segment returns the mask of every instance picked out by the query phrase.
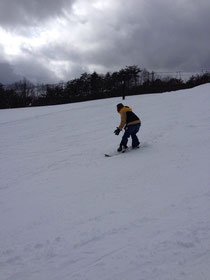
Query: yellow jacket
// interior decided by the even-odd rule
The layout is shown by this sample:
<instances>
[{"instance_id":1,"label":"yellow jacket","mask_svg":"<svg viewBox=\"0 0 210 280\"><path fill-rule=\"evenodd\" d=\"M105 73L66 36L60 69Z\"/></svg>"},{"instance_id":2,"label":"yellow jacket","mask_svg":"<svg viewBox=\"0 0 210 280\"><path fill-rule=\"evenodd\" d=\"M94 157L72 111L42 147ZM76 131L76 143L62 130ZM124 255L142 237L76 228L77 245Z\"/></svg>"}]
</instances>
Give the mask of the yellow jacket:
<instances>
[{"instance_id":1,"label":"yellow jacket","mask_svg":"<svg viewBox=\"0 0 210 280\"><path fill-rule=\"evenodd\" d=\"M126 124L127 126L130 125L134 124L141 123L140 118L139 120L138 116L133 113L131 108L127 106L125 106L121 109L120 109L119 113L121 117L121 121L119 127L117 128L122 129L123 129L123 128Z\"/></svg>"}]
</instances>

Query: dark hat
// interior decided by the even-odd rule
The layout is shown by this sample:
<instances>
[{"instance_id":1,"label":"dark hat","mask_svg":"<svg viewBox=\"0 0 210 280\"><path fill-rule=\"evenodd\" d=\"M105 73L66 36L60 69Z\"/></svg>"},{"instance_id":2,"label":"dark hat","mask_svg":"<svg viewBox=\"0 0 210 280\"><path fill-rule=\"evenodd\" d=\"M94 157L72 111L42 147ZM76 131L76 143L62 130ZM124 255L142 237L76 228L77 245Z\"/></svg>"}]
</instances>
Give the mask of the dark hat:
<instances>
[{"instance_id":1,"label":"dark hat","mask_svg":"<svg viewBox=\"0 0 210 280\"><path fill-rule=\"evenodd\" d=\"M118 104L117 105L117 109L118 111L125 106L121 103L120 103Z\"/></svg>"}]
</instances>

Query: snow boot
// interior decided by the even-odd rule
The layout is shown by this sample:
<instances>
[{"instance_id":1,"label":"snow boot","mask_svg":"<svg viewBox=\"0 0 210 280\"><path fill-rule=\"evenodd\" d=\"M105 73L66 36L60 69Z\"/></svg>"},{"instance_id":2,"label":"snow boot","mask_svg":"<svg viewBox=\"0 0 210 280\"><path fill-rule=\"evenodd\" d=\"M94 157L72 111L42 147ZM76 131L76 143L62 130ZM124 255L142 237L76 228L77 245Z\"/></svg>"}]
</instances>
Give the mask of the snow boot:
<instances>
[{"instance_id":1,"label":"snow boot","mask_svg":"<svg viewBox=\"0 0 210 280\"><path fill-rule=\"evenodd\" d=\"M116 150L119 152L121 152L125 151L128 147L128 146L121 143L120 144L120 145L118 149Z\"/></svg>"},{"instance_id":2,"label":"snow boot","mask_svg":"<svg viewBox=\"0 0 210 280\"><path fill-rule=\"evenodd\" d=\"M136 145L132 145L132 149L135 149L140 148L140 142Z\"/></svg>"}]
</instances>

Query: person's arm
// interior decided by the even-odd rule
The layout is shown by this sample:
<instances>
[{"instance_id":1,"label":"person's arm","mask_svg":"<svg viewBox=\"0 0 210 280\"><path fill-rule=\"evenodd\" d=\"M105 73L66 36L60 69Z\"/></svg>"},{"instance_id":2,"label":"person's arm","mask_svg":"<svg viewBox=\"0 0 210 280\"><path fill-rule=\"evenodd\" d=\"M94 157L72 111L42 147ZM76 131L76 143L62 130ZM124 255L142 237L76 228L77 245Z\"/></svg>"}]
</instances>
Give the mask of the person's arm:
<instances>
[{"instance_id":1,"label":"person's arm","mask_svg":"<svg viewBox=\"0 0 210 280\"><path fill-rule=\"evenodd\" d=\"M124 111L122 112L120 112L121 117L121 121L119 127L118 127L121 131L123 128L126 124L126 112Z\"/></svg>"}]
</instances>

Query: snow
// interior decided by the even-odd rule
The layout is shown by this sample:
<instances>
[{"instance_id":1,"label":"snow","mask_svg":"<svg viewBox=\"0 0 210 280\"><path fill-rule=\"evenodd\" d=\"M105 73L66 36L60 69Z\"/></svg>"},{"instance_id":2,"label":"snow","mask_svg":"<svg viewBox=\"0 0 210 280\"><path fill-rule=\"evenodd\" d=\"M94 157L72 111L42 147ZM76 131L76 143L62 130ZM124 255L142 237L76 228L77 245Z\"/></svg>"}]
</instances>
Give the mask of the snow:
<instances>
[{"instance_id":1,"label":"snow","mask_svg":"<svg viewBox=\"0 0 210 280\"><path fill-rule=\"evenodd\" d=\"M140 116L143 124L138 134L143 148L109 158L104 157L104 153L111 152L118 147L122 134L116 137L113 133L120 120L115 105L123 100L116 98L55 106L4 110L0 110L0 273L0 280L163 280L208 280L210 276L210 180L209 169L210 147L210 113L209 109L210 93L210 83L192 89L167 93L126 97L125 104L131 106L136 114Z\"/></svg>"}]
</instances>

